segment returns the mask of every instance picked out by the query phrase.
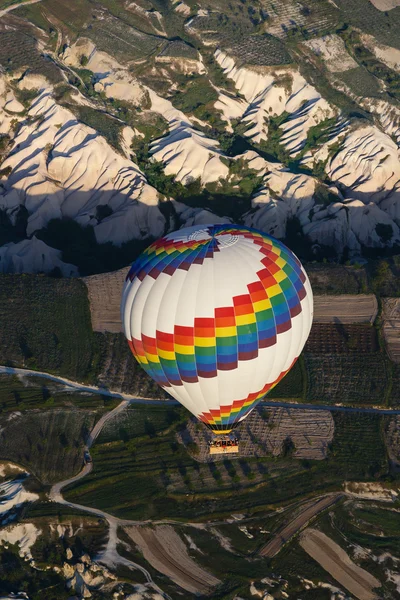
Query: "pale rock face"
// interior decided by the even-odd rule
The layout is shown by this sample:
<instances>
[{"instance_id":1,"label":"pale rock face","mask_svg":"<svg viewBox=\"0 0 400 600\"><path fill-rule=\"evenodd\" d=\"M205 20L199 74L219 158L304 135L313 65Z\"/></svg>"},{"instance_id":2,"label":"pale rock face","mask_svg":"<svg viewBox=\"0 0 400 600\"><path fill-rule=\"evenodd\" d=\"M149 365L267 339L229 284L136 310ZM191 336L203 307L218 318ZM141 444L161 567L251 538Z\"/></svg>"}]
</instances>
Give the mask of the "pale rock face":
<instances>
[{"instance_id":1,"label":"pale rock face","mask_svg":"<svg viewBox=\"0 0 400 600\"><path fill-rule=\"evenodd\" d=\"M332 246L338 249L349 248L351 256L357 256L360 252L362 246L380 248L400 241L399 228L388 215L372 202L366 205L361 200L349 200L342 203L334 203L327 208L319 211L314 216L312 222L303 228L305 234L309 235L312 241L322 245ZM388 225L392 228L393 236L389 242L384 242L378 234L376 228L378 224Z\"/></svg>"},{"instance_id":2,"label":"pale rock face","mask_svg":"<svg viewBox=\"0 0 400 600\"><path fill-rule=\"evenodd\" d=\"M23 481L26 474L21 477L20 475L10 480L0 483L0 517L3 517L12 509L20 506L26 502L31 502L36 500L40 497L36 494L26 491L23 486Z\"/></svg>"},{"instance_id":3,"label":"pale rock face","mask_svg":"<svg viewBox=\"0 0 400 600\"><path fill-rule=\"evenodd\" d=\"M286 112L290 113L288 120L281 125L283 132L281 142L294 157L301 150L305 143L309 129L324 120L336 116L336 110L327 103L321 96L296 70L285 68L265 68L261 70L247 67L237 67L233 59L218 49L215 54L215 58L229 78L233 80L238 90L246 99L248 107L243 114L243 121L250 125L245 135L258 143L268 138L268 125L266 121L269 117L278 116Z\"/></svg>"},{"instance_id":4,"label":"pale rock face","mask_svg":"<svg viewBox=\"0 0 400 600\"><path fill-rule=\"evenodd\" d=\"M327 166L327 173L335 184L340 186L348 197L362 200L366 202L372 201L377 203L389 197L399 185L400 177L400 166L398 148L391 138L375 127L369 125L362 128L358 128L347 135L342 148Z\"/></svg>"},{"instance_id":5,"label":"pale rock face","mask_svg":"<svg viewBox=\"0 0 400 600\"><path fill-rule=\"evenodd\" d=\"M229 95L221 92L217 101L215 102L214 107L217 110L221 112L221 118L229 123L227 130L231 132L233 131L230 122L235 119L240 119L243 115L247 109L249 105L246 101L241 98L236 98Z\"/></svg>"},{"instance_id":6,"label":"pale rock face","mask_svg":"<svg viewBox=\"0 0 400 600\"><path fill-rule=\"evenodd\" d=\"M31 239L27 239L17 243L12 243L6 244L0 247L0 272L7 273L50 273L54 268L58 267L65 277L78 276L78 270L76 266L71 264L66 263L61 260L61 251L49 247L42 241L33 236Z\"/></svg>"},{"instance_id":7,"label":"pale rock face","mask_svg":"<svg viewBox=\"0 0 400 600\"><path fill-rule=\"evenodd\" d=\"M0 530L0 545L11 544L18 544L20 548L20 556L24 557L29 560L32 560L31 548L35 543L38 537L41 535L42 531L33 524L31 523L22 523L24 524L12 525Z\"/></svg>"},{"instance_id":8,"label":"pale rock face","mask_svg":"<svg viewBox=\"0 0 400 600\"><path fill-rule=\"evenodd\" d=\"M264 187L252 198L252 210L245 217L244 221L246 225L263 230L278 238L284 238L286 231L287 220L295 215L303 226L309 222L309 214L315 203L313 196L316 186L316 182L311 176L300 174L294 174L286 170L282 165L268 163L267 173L264 177ZM251 161L248 166L253 166Z\"/></svg>"},{"instance_id":9,"label":"pale rock face","mask_svg":"<svg viewBox=\"0 0 400 600\"><path fill-rule=\"evenodd\" d=\"M338 73L343 72L358 66L357 62L349 55L345 47L344 41L337 34L331 34L319 38L315 38L304 43L305 46L309 48L318 56L322 58L329 71L333 73Z\"/></svg>"},{"instance_id":10,"label":"pale rock face","mask_svg":"<svg viewBox=\"0 0 400 600\"><path fill-rule=\"evenodd\" d=\"M30 120L23 125L14 139L14 150L3 163L2 168L9 167L13 170L0 191L0 209L6 210L13 220L20 205L26 206L29 214L27 232L28 236L46 226L50 219L65 217L72 218L82 225L93 225L98 242L111 241L117 245L134 238L157 237L163 232L164 220L158 208L158 194L147 182L137 166L114 151L96 131L78 122L70 111L56 104L52 96L51 89L45 89L34 102L29 112ZM111 208L112 214L99 222L97 218L97 207L106 204Z\"/></svg>"},{"instance_id":11,"label":"pale rock face","mask_svg":"<svg viewBox=\"0 0 400 600\"><path fill-rule=\"evenodd\" d=\"M151 147L151 152L155 160L163 163L166 175L174 175L176 180L186 184L199 178L203 184L217 181L221 178L226 178L229 173L228 167L220 160L222 155L218 142L207 137L201 132L194 129L189 119L180 111L174 108L171 102L160 97L153 91L149 90L150 99L152 104L152 110L162 115L169 122L169 135L152 142Z\"/></svg>"},{"instance_id":12,"label":"pale rock face","mask_svg":"<svg viewBox=\"0 0 400 600\"><path fill-rule=\"evenodd\" d=\"M16 99L13 91L9 86L5 76L0 75L0 134L9 134L12 125L12 121L16 118L18 119L18 113L24 112L24 106Z\"/></svg>"},{"instance_id":13,"label":"pale rock face","mask_svg":"<svg viewBox=\"0 0 400 600\"><path fill-rule=\"evenodd\" d=\"M86 68L93 72L98 80L94 87L97 92L104 92L108 98L113 98L140 105L145 96L145 91L143 87L135 78L131 76L127 68L116 61L113 57L102 51L98 51L92 41L86 38L81 38L74 44L65 50L63 58L65 64L74 67L82 68L81 60L83 56L87 59Z\"/></svg>"}]
</instances>

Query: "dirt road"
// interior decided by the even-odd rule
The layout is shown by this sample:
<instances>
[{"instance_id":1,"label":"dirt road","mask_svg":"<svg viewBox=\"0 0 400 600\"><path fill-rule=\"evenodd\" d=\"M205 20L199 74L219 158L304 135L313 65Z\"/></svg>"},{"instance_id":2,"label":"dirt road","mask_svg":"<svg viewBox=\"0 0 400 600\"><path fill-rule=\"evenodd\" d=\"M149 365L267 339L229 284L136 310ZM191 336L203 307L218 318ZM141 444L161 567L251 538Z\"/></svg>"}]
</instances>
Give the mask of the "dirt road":
<instances>
[{"instance_id":1,"label":"dirt road","mask_svg":"<svg viewBox=\"0 0 400 600\"><path fill-rule=\"evenodd\" d=\"M13 4L0 11L0 17L1 17L10 12L22 6L38 3L42 1L43 0L26 0L28 1L17 3L18 4Z\"/></svg>"},{"instance_id":2,"label":"dirt road","mask_svg":"<svg viewBox=\"0 0 400 600\"><path fill-rule=\"evenodd\" d=\"M315 560L334 578L353 595L360 600L375 600L379 597L373 592L374 588L378 588L382 585L376 578L354 563L343 549L326 535L317 530L309 528L301 534L300 544L305 551Z\"/></svg>"},{"instance_id":3,"label":"dirt road","mask_svg":"<svg viewBox=\"0 0 400 600\"><path fill-rule=\"evenodd\" d=\"M274 537L259 551L260 555L271 558L277 555L281 549L287 542L310 522L316 515L325 510L340 500L344 494L335 492L310 501L303 505L300 513L291 521L276 533Z\"/></svg>"}]
</instances>

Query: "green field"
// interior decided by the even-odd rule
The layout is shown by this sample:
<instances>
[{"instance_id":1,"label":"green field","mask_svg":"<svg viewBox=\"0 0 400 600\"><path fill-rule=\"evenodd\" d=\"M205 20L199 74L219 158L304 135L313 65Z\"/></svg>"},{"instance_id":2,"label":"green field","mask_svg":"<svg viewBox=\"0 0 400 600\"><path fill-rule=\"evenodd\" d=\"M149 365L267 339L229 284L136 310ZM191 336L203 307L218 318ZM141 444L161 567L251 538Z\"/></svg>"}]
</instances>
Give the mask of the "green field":
<instances>
[{"instance_id":1,"label":"green field","mask_svg":"<svg viewBox=\"0 0 400 600\"><path fill-rule=\"evenodd\" d=\"M112 423L107 424L92 449L94 468L92 473L66 491L66 499L106 510L121 517L136 519L156 518L193 519L203 520L213 512L215 518L220 514L236 512L255 512L280 503L287 503L303 496L333 489L340 489L344 480L367 480L385 478L388 471L386 452L383 441L381 416L334 413L335 429L334 439L326 461L304 461L280 457L244 458L240 461L226 460L221 463L197 463L176 440L176 433L186 416L184 410L159 407L146 407L146 411L132 407ZM248 479L247 472L254 472L254 478Z\"/></svg>"},{"instance_id":2,"label":"green field","mask_svg":"<svg viewBox=\"0 0 400 600\"><path fill-rule=\"evenodd\" d=\"M18 411L11 414L7 413L0 416L1 439L0 460L8 460L22 466L43 484L50 484L74 475L81 469L82 464L84 443L99 415L94 411L71 409L64 409L54 410L28 411L22 413Z\"/></svg>"},{"instance_id":3,"label":"green field","mask_svg":"<svg viewBox=\"0 0 400 600\"><path fill-rule=\"evenodd\" d=\"M81 281L74 279L56 279L43 276L19 275L0 275L0 363L10 366L20 366L60 374L75 380L90 380L93 376L97 358L95 340L91 327L90 314L86 287Z\"/></svg>"}]
</instances>

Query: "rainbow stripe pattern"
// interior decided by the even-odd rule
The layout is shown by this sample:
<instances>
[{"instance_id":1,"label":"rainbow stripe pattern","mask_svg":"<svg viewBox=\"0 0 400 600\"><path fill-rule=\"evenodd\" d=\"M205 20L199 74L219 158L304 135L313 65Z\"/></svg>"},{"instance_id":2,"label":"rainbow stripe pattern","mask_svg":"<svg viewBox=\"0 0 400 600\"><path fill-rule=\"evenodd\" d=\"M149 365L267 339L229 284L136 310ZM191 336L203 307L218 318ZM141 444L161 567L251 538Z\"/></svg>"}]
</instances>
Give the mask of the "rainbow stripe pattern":
<instances>
[{"instance_id":1,"label":"rainbow stripe pattern","mask_svg":"<svg viewBox=\"0 0 400 600\"><path fill-rule=\"evenodd\" d=\"M243 237L254 246L259 255L259 268L254 279L247 284L247 293L233 297L230 305L214 307L214 314L206 318L195 317L191 326L174 324L172 331L157 331L154 338L142 334L141 338L128 340L134 356L150 376L163 388L197 383L202 378L215 378L220 371L234 371L242 361L249 361L258 357L261 350L276 345L279 335L292 328L292 319L302 312L302 301L306 295L305 283L306 277L298 260L282 243L260 232L239 226L215 225L207 227L208 239L163 238L150 245L133 264L127 278L131 282L149 277L156 279L162 274L172 277L176 270L189 270L192 265L201 265L204 261L211 260L222 248L218 237L227 235ZM266 384L262 389L215 411L205 412L198 418L215 429L224 429L243 418L262 397L285 375L286 371L274 382Z\"/></svg>"}]
</instances>

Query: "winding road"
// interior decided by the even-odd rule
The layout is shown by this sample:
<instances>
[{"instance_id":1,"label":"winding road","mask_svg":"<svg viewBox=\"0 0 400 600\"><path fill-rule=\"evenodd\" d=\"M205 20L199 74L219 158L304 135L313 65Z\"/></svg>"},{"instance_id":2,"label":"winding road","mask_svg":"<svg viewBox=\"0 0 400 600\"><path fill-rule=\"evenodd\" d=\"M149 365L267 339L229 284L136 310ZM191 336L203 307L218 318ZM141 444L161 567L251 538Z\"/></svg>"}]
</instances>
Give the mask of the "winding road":
<instances>
[{"instance_id":1,"label":"winding road","mask_svg":"<svg viewBox=\"0 0 400 600\"><path fill-rule=\"evenodd\" d=\"M174 521L165 520L156 522L144 521L135 521L120 519L99 509L70 502L64 499L61 491L67 486L80 480L92 471L94 465L90 462L85 464L80 472L75 476L53 485L49 493L50 500L97 516L106 520L109 526L109 538L106 546L96 558L97 562L113 568L120 564L141 571L149 584L165 598L172 600L154 582L149 572L142 566L120 555L117 550L118 542L118 526L152 524L175 524ZM180 405L176 400L157 400L133 396L106 389L88 385L46 373L20 368L0 366L0 374L35 377L41 377L83 392L103 395L109 397L121 399L120 403L111 411L103 415L93 428L88 437L86 444L87 452L107 422L113 418L131 404L163 405L167 404ZM325 508L325 503L333 503L344 494L336 494L324 496L324 502L320 504L321 498L314 504L307 505L307 510L299 515L298 519L288 525L284 533L280 532L260 553L266 556L276 554L291 535L293 528L297 533L300 520L301 528L309 518L320 511L322 506ZM395 415L400 413L400 409L362 408L324 405L304 404L292 402L281 402L263 401L263 406L278 407L305 410L323 410L385 414Z\"/></svg>"},{"instance_id":2,"label":"winding road","mask_svg":"<svg viewBox=\"0 0 400 600\"><path fill-rule=\"evenodd\" d=\"M1 10L0 11L0 17L1 17L10 12L17 9L18 8L24 6L38 3L44 0L26 0L25 2L21 2L14 4L11 5Z\"/></svg>"},{"instance_id":3,"label":"winding road","mask_svg":"<svg viewBox=\"0 0 400 600\"><path fill-rule=\"evenodd\" d=\"M41 377L67 386L78 390L85 393L90 393L102 395L113 398L125 400L127 404L168 405L180 406L179 402L173 399L163 400L157 400L149 398L131 395L101 387L92 386L43 372L28 369L4 366L0 364L0 374L16 375L34 377ZM303 410L319 410L339 412L345 412L392 415L400 415L400 408L393 409L389 408L371 407L359 407L335 405L323 404L310 404L298 402L280 401L268 401L264 400L260 404L266 407L287 408ZM113 414L113 411L107 414Z\"/></svg>"}]
</instances>

